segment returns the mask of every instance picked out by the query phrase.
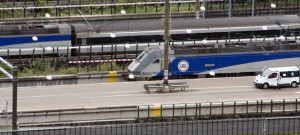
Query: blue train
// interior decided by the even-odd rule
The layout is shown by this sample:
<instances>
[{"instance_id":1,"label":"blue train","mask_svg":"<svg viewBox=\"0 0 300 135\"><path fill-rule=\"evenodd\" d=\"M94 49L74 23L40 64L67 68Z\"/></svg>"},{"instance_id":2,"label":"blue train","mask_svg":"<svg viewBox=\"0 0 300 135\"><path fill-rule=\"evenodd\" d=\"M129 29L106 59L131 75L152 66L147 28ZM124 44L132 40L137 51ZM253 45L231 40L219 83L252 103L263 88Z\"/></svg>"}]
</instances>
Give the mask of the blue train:
<instances>
[{"instance_id":1,"label":"blue train","mask_svg":"<svg viewBox=\"0 0 300 135\"><path fill-rule=\"evenodd\" d=\"M113 25L115 37L110 36L112 32L110 28L108 28L98 31L96 29L92 30L84 24L67 24L63 23L59 24L33 25L34 24L16 25L0 25L0 56L28 55L49 54L58 53L62 55L67 53L67 49L56 51L50 49L43 50L44 48L63 47L72 47L72 51L74 52L89 53L89 49L76 49L73 48L74 47L90 45L109 45L103 48L97 47L93 48L92 53L111 54L113 44L118 44L115 50L124 50L124 45L127 43L135 47L135 43L150 43L163 41L163 30L162 23L158 21L151 21L157 24L145 27L143 23L136 21L130 28L130 32L123 23L117 23ZM252 35L257 35L257 37L271 37L275 35L296 36L300 36L300 17L296 15L283 15L279 16L268 16L246 17L233 17L229 23L227 18L213 18L198 20L194 18L177 19L172 21L172 30L170 30L172 42L187 40L200 40L205 39L209 40L216 39L231 39L238 38L242 39L247 38ZM125 51L136 51L134 47L130 47ZM142 51L145 47L137 47L138 51ZM19 52L19 48L28 50ZM35 51L31 50L36 47ZM26 48L31 48L30 50ZM5 49L10 49L9 51Z\"/></svg>"},{"instance_id":2,"label":"blue train","mask_svg":"<svg viewBox=\"0 0 300 135\"><path fill-rule=\"evenodd\" d=\"M29 48L46 47L50 46L52 47L71 46L71 38L72 40L71 31L71 27L67 24L51 24L47 25L4 25L0 26L0 48L2 49L17 48Z\"/></svg>"},{"instance_id":3,"label":"blue train","mask_svg":"<svg viewBox=\"0 0 300 135\"><path fill-rule=\"evenodd\" d=\"M169 50L169 76L178 78L183 77L208 77L212 72L217 76L224 76L240 74L247 75L253 75L258 72L266 66L272 67L283 66L296 66L300 67L300 37L280 37L278 38L267 38L239 39L228 41L229 40L208 41L204 41L195 45L183 45L172 46ZM161 78L163 74L164 53L162 45L155 47L150 47L145 49L128 67L128 71L138 80L148 80Z\"/></svg>"}]
</instances>

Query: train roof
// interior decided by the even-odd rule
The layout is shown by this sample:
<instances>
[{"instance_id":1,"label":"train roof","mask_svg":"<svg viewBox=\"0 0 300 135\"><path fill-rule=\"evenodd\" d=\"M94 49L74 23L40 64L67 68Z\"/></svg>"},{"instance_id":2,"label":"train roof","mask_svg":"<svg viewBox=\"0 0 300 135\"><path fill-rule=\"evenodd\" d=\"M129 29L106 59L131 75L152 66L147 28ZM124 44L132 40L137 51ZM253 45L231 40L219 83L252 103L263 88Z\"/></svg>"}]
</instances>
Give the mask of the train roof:
<instances>
[{"instance_id":1,"label":"train roof","mask_svg":"<svg viewBox=\"0 0 300 135\"><path fill-rule=\"evenodd\" d=\"M177 56L183 56L204 55L213 55L241 53L264 53L267 55L270 53L276 52L287 51L299 51L300 44L300 40L299 38L291 37L280 38L276 37L278 38L267 38L245 39L223 40L214 40L210 41L210 40L203 42L204 41L199 42L195 42L195 44L185 45L176 44L174 45L171 44L171 48L174 50L174 54Z\"/></svg>"},{"instance_id":2,"label":"train roof","mask_svg":"<svg viewBox=\"0 0 300 135\"><path fill-rule=\"evenodd\" d=\"M43 25L37 24L39 25L33 24L15 25L0 25L0 37L2 36L7 37L17 35L23 36L28 35L48 34L60 33L63 29L69 27L68 24L62 23L64 24L49 24Z\"/></svg>"},{"instance_id":3,"label":"train roof","mask_svg":"<svg viewBox=\"0 0 300 135\"><path fill-rule=\"evenodd\" d=\"M271 30L276 30L284 28L289 29L300 28L300 20L299 16L295 15L282 15L278 16L267 16L245 17L219 18L214 18L200 19L198 20L194 18L179 18L171 19L171 25L170 34L187 34L189 29L189 33L209 33L218 32L241 31L254 31L266 29ZM110 37L112 32L118 37L129 36L136 36L159 35L164 35L164 27L163 20L151 19L144 19L146 20L130 21L132 20L126 21L110 22L108 21L102 22L103 25L99 31L93 33L88 37Z\"/></svg>"}]
</instances>

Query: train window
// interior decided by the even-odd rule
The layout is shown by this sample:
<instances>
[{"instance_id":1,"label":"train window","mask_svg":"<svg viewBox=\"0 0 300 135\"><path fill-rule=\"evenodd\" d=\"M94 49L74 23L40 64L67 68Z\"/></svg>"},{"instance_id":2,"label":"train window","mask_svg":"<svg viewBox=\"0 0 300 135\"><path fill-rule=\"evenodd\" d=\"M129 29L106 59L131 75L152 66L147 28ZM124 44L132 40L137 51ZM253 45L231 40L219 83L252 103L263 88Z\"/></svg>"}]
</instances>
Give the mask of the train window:
<instances>
[{"instance_id":1,"label":"train window","mask_svg":"<svg viewBox=\"0 0 300 135\"><path fill-rule=\"evenodd\" d=\"M147 57L148 53L147 54L144 50L136 59L137 61L141 61Z\"/></svg>"},{"instance_id":2,"label":"train window","mask_svg":"<svg viewBox=\"0 0 300 135\"><path fill-rule=\"evenodd\" d=\"M159 61L161 60L157 59L155 61L154 60L152 64L156 64L161 62Z\"/></svg>"},{"instance_id":3,"label":"train window","mask_svg":"<svg viewBox=\"0 0 300 135\"><path fill-rule=\"evenodd\" d=\"M140 61L143 56L144 56L145 52L144 50L136 59L138 61Z\"/></svg>"},{"instance_id":4,"label":"train window","mask_svg":"<svg viewBox=\"0 0 300 135\"><path fill-rule=\"evenodd\" d=\"M148 53L146 53L141 57L140 61L143 61L148 55Z\"/></svg>"}]
</instances>

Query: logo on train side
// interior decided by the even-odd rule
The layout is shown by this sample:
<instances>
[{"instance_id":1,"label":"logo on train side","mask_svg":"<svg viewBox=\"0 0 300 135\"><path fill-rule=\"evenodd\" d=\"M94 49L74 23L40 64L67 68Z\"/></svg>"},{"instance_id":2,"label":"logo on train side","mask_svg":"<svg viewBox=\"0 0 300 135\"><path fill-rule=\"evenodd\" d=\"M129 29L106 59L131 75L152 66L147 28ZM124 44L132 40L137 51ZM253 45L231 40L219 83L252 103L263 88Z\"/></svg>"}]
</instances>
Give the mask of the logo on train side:
<instances>
[{"instance_id":1,"label":"logo on train side","mask_svg":"<svg viewBox=\"0 0 300 135\"><path fill-rule=\"evenodd\" d=\"M179 71L184 72L186 72L189 68L189 64L186 60L182 60L178 63L178 67Z\"/></svg>"}]
</instances>

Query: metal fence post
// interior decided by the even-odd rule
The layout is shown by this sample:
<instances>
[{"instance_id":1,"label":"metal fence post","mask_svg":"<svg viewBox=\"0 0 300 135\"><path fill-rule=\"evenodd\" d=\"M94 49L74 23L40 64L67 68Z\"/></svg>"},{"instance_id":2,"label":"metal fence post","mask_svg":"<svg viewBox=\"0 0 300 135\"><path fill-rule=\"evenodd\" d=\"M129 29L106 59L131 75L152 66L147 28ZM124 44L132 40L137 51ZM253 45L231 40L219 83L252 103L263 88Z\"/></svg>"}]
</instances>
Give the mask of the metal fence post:
<instances>
[{"instance_id":1,"label":"metal fence post","mask_svg":"<svg viewBox=\"0 0 300 135\"><path fill-rule=\"evenodd\" d=\"M296 99L296 103L295 112L297 115L298 111L298 99Z\"/></svg>"},{"instance_id":2,"label":"metal fence post","mask_svg":"<svg viewBox=\"0 0 300 135\"><path fill-rule=\"evenodd\" d=\"M113 53L112 53L110 57L111 60L110 65L110 70L113 71L113 62L114 58L113 57ZM112 44L111 46L111 52L115 52L114 51L114 48Z\"/></svg>"},{"instance_id":3,"label":"metal fence post","mask_svg":"<svg viewBox=\"0 0 300 135\"><path fill-rule=\"evenodd\" d=\"M187 116L187 104L185 104L185 119Z\"/></svg>"},{"instance_id":4,"label":"metal fence post","mask_svg":"<svg viewBox=\"0 0 300 135\"><path fill-rule=\"evenodd\" d=\"M18 62L19 67L23 68L22 67L21 56L22 51L21 53L21 49L19 49L19 64Z\"/></svg>"},{"instance_id":5,"label":"metal fence post","mask_svg":"<svg viewBox=\"0 0 300 135\"><path fill-rule=\"evenodd\" d=\"M138 105L137 109L138 113L137 111L137 118L139 121L140 113L140 107Z\"/></svg>"},{"instance_id":6,"label":"metal fence post","mask_svg":"<svg viewBox=\"0 0 300 135\"><path fill-rule=\"evenodd\" d=\"M198 103L196 103L195 114L196 119L198 116L197 117L198 113Z\"/></svg>"},{"instance_id":7,"label":"metal fence post","mask_svg":"<svg viewBox=\"0 0 300 135\"><path fill-rule=\"evenodd\" d=\"M59 47L56 47L56 62L60 61L59 60Z\"/></svg>"},{"instance_id":8,"label":"metal fence post","mask_svg":"<svg viewBox=\"0 0 300 135\"><path fill-rule=\"evenodd\" d=\"M222 119L224 116L224 102L222 102Z\"/></svg>"},{"instance_id":9,"label":"metal fence post","mask_svg":"<svg viewBox=\"0 0 300 135\"><path fill-rule=\"evenodd\" d=\"M200 102L199 104L199 118L201 118L201 106L202 106Z\"/></svg>"},{"instance_id":10,"label":"metal fence post","mask_svg":"<svg viewBox=\"0 0 300 135\"><path fill-rule=\"evenodd\" d=\"M250 102L246 101L246 114L248 117L248 114L249 112L248 113L249 109L248 111L249 103Z\"/></svg>"},{"instance_id":11,"label":"metal fence post","mask_svg":"<svg viewBox=\"0 0 300 135\"><path fill-rule=\"evenodd\" d=\"M262 135L266 135L267 133L266 134L267 130L266 131L268 124L267 119L263 118L262 121L262 132L261 130L262 134Z\"/></svg>"},{"instance_id":12,"label":"metal fence post","mask_svg":"<svg viewBox=\"0 0 300 135\"><path fill-rule=\"evenodd\" d=\"M131 128L132 134L133 135L135 135L135 133L134 129L135 125L133 123L132 125L132 130Z\"/></svg>"},{"instance_id":13,"label":"metal fence post","mask_svg":"<svg viewBox=\"0 0 300 135\"><path fill-rule=\"evenodd\" d=\"M160 117L162 120L163 115L162 117L163 113L163 105L160 105Z\"/></svg>"},{"instance_id":14,"label":"metal fence post","mask_svg":"<svg viewBox=\"0 0 300 135\"><path fill-rule=\"evenodd\" d=\"M173 104L172 113L173 111L172 120L173 121L174 121L175 113L175 104Z\"/></svg>"},{"instance_id":15,"label":"metal fence post","mask_svg":"<svg viewBox=\"0 0 300 135\"><path fill-rule=\"evenodd\" d=\"M55 66L55 48L53 46L52 51L52 61L53 65L51 66Z\"/></svg>"},{"instance_id":16,"label":"metal fence post","mask_svg":"<svg viewBox=\"0 0 300 135\"><path fill-rule=\"evenodd\" d=\"M212 111L212 102L210 102L210 108L209 113L211 119Z\"/></svg>"},{"instance_id":17,"label":"metal fence post","mask_svg":"<svg viewBox=\"0 0 300 135\"><path fill-rule=\"evenodd\" d=\"M285 99L283 99L283 114L285 114Z\"/></svg>"},{"instance_id":18,"label":"metal fence post","mask_svg":"<svg viewBox=\"0 0 300 135\"><path fill-rule=\"evenodd\" d=\"M259 101L257 99L256 107L257 111L256 109L257 113L257 116L259 111L258 103L259 105Z\"/></svg>"},{"instance_id":19,"label":"metal fence post","mask_svg":"<svg viewBox=\"0 0 300 135\"><path fill-rule=\"evenodd\" d=\"M271 116L273 113L273 100L271 100Z\"/></svg>"},{"instance_id":20,"label":"metal fence post","mask_svg":"<svg viewBox=\"0 0 300 135\"><path fill-rule=\"evenodd\" d=\"M234 117L236 114L236 101L234 101Z\"/></svg>"},{"instance_id":21,"label":"metal fence post","mask_svg":"<svg viewBox=\"0 0 300 135\"><path fill-rule=\"evenodd\" d=\"M150 118L150 106L148 104L148 122Z\"/></svg>"},{"instance_id":22,"label":"metal fence post","mask_svg":"<svg viewBox=\"0 0 300 135\"><path fill-rule=\"evenodd\" d=\"M7 58L5 59L9 60L10 54L10 52L8 48L7 51Z\"/></svg>"},{"instance_id":23,"label":"metal fence post","mask_svg":"<svg viewBox=\"0 0 300 135\"><path fill-rule=\"evenodd\" d=\"M197 135L200 135L200 129L199 131L200 125L199 124L199 120L197 120Z\"/></svg>"},{"instance_id":24,"label":"metal fence post","mask_svg":"<svg viewBox=\"0 0 300 135\"><path fill-rule=\"evenodd\" d=\"M261 104L260 115L262 115L263 111L263 100L261 100Z\"/></svg>"}]
</instances>

